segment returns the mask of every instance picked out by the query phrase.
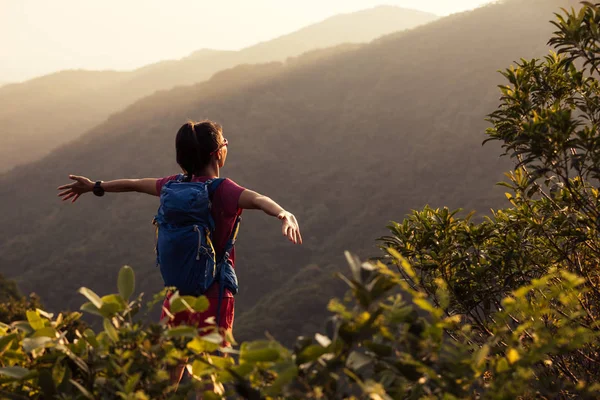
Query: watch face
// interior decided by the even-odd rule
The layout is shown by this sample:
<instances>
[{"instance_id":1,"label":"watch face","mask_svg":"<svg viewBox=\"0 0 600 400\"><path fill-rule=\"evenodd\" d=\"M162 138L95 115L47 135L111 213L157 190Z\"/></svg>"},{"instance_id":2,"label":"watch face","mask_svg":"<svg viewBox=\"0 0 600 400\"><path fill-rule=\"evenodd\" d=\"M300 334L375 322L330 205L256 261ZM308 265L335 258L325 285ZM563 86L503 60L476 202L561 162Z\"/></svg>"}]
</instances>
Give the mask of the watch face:
<instances>
[{"instance_id":1,"label":"watch face","mask_svg":"<svg viewBox=\"0 0 600 400\"><path fill-rule=\"evenodd\" d=\"M104 190L101 186L100 187L101 182L96 182L96 183L93 188L93 193L97 196L103 196L105 191Z\"/></svg>"}]
</instances>

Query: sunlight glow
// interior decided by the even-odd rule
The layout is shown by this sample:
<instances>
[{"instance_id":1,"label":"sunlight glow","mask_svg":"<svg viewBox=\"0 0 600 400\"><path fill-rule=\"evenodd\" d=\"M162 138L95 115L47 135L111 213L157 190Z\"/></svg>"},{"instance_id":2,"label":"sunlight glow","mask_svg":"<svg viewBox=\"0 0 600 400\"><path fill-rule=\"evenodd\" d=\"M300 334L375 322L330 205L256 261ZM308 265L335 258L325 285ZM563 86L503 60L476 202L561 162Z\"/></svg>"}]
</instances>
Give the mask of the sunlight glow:
<instances>
[{"instance_id":1,"label":"sunlight glow","mask_svg":"<svg viewBox=\"0 0 600 400\"><path fill-rule=\"evenodd\" d=\"M163 0L112 0L92 1L70 0L43 1L35 0L0 0L0 82L25 80L36 76L64 69L82 68L89 69L132 69L161 60L181 58L200 48L237 50L288 33L337 14L351 12L386 4L430 12L440 16L475 8L490 0L301 0L290 1L274 0L222 0L209 2L204 0L179 0L167 2Z\"/></svg>"}]
</instances>

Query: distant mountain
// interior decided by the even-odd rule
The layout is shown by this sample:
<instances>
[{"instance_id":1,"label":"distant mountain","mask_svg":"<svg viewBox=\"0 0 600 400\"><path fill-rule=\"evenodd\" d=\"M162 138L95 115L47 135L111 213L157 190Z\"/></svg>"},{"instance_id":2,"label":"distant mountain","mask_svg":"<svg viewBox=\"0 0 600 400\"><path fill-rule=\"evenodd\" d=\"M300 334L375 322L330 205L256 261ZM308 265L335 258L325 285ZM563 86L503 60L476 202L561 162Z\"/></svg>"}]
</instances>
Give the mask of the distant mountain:
<instances>
[{"instance_id":1,"label":"distant mountain","mask_svg":"<svg viewBox=\"0 0 600 400\"><path fill-rule=\"evenodd\" d=\"M139 290L149 294L161 288L160 274L154 266L152 217L157 209L158 199L134 194L82 198L76 205L60 204L54 192L69 173L79 173L97 179L167 175L178 171L174 158L174 134L185 119L209 117L223 123L230 144L228 163L223 173L246 187L268 194L298 216L306 244L294 247L281 238L277 221L255 212L245 212L236 255L241 289L236 301L236 336L240 339L259 336L266 330L286 341L315 327L322 321L326 301L341 291L333 272L346 269L342 251L351 250L365 257L379 254L373 239L385 233L385 225L426 204L484 212L503 204L501 191L493 186L512 164L498 157L499 149L493 143L482 148L486 115L496 109L502 77L497 71L510 65L515 59L545 56L553 26L548 22L559 8L577 3L558 0L511 0L451 16L410 31L393 34L366 45L303 62L303 56L288 64L244 65L215 75L210 81L157 93L139 101L43 159L0 177L0 245L0 273L17 280L24 292L35 290L51 309L76 308L83 300L75 291L83 284L103 294L116 291L115 276L123 263L135 267Z\"/></svg>"},{"instance_id":2,"label":"distant mountain","mask_svg":"<svg viewBox=\"0 0 600 400\"><path fill-rule=\"evenodd\" d=\"M385 34L414 27L435 19L435 15L394 7L378 7L372 9L333 17L290 34L237 52L206 49L200 50L181 60L160 62L129 72L64 71L0 89L0 138L3 144L0 148L0 173L18 165L33 161L60 145L82 134L104 120L111 114L156 91L168 89L178 85L188 85L206 80L216 72L241 64L281 61L308 51L349 42L367 42Z\"/></svg>"}]
</instances>

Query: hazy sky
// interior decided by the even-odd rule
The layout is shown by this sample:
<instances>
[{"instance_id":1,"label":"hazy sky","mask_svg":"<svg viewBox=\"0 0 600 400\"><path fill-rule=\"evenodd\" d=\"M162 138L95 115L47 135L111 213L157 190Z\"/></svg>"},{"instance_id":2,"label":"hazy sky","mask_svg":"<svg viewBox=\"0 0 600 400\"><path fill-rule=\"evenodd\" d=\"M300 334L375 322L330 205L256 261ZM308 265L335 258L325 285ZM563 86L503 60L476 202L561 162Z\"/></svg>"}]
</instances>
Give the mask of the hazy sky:
<instances>
[{"instance_id":1,"label":"hazy sky","mask_svg":"<svg viewBox=\"0 0 600 400\"><path fill-rule=\"evenodd\" d=\"M488 2L490 0L217 0L213 1L197 0L0 0L0 82L19 81L59 70L74 68L99 69L131 69L161 60L181 58L198 49L204 48L225 49L238 49L285 34L339 13L355 11L383 4L394 5L445 15L473 8Z\"/></svg>"}]
</instances>

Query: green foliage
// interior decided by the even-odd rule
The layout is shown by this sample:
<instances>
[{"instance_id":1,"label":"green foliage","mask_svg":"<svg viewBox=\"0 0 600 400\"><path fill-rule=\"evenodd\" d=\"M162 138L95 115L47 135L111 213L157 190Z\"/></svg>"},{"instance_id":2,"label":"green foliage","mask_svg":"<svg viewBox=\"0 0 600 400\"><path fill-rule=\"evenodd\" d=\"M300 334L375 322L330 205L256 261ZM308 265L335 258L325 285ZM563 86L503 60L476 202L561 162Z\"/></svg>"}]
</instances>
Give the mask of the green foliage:
<instances>
[{"instance_id":1,"label":"green foliage","mask_svg":"<svg viewBox=\"0 0 600 400\"><path fill-rule=\"evenodd\" d=\"M472 215L460 218L458 211L428 208L414 212L402 223L393 223L390 227L391 235L380 239L390 261L394 263L398 255L405 257L415 268L416 273L401 271L411 288L425 291L448 315L459 316L472 326L475 341L483 350L491 337L498 337L498 322L503 321L512 334L512 343L526 343L527 354L532 358L535 351L530 346L545 337L556 345L561 341L553 334L558 330L568 327L574 338L582 329L595 336L599 329L600 279L597 264L600 253L600 233L597 221L600 215L600 195L598 188L600 167L599 134L600 88L598 80L599 38L597 34L597 22L600 17L600 5L586 3L580 11L566 11L554 24L558 28L550 43L558 49L543 60L524 60L502 73L509 84L501 86L501 106L488 117L494 127L488 129L489 140L501 141L504 153L517 161L515 170L507 174L508 182L499 183L510 191L505 194L512 207L496 211L479 223L472 222ZM594 340L565 342L560 352L548 355L542 347L538 356L540 366L529 383L532 389L549 395L554 392L569 397L585 382L597 382L600 378L600 342ZM538 285L572 286L576 281L581 288L576 297L580 308L573 310L564 299L563 289L546 293ZM516 308L510 297L511 293L526 294L527 301ZM528 327L526 321L535 321L534 314L545 322L544 330ZM544 305L527 293L532 290L550 300ZM513 358L520 360L521 352L510 350ZM492 385L502 384L502 380L492 379ZM447 289L440 294L439 285Z\"/></svg>"},{"instance_id":2,"label":"green foliage","mask_svg":"<svg viewBox=\"0 0 600 400\"><path fill-rule=\"evenodd\" d=\"M429 302L426 293L412 289L405 279L406 274L416 276L405 259L395 258L399 271L380 263L363 263L348 254L351 276L341 276L351 289L344 300L332 300L328 308L332 313L331 332L308 338L299 337L293 349L287 349L273 339L241 343L240 349L220 348L223 338L216 332L200 332L194 327L182 326L170 328L164 323L137 322L135 316L142 307L142 296L128 302L119 294L100 296L83 288L80 292L95 303L94 313L102 314L103 328L99 331L75 327L73 323L82 316L77 312L54 316L39 309L27 311L27 320L0 325L0 394L12 398L101 398L140 399L185 398L194 392L203 392L206 398L297 399L362 398L382 399L405 398L465 398L475 394L482 398L499 399L535 394L550 395L555 391L566 391L581 398L595 398L599 385L582 381L575 384L566 379L540 380L561 358L598 341L596 326L584 327L578 321L587 312L578 298L585 280L564 271L552 270L542 278L518 289L502 300L503 310L492 314L494 321L489 327L491 334L482 342L480 334L459 315L449 315ZM191 378L176 388L168 373L178 365L184 365ZM201 304L204 297L179 299L187 303ZM126 273L133 278L131 269L124 267L120 275ZM556 311L556 298L560 301L562 313Z\"/></svg>"}]
</instances>

